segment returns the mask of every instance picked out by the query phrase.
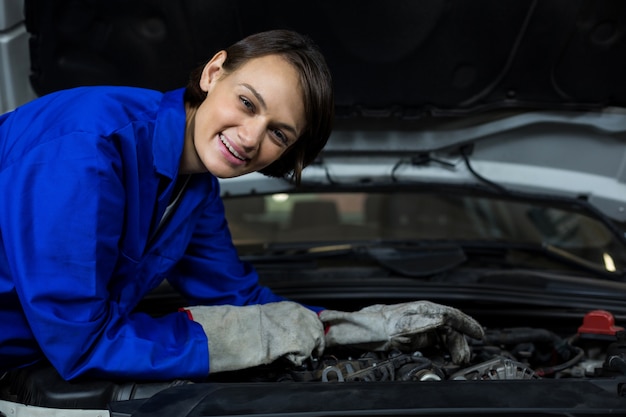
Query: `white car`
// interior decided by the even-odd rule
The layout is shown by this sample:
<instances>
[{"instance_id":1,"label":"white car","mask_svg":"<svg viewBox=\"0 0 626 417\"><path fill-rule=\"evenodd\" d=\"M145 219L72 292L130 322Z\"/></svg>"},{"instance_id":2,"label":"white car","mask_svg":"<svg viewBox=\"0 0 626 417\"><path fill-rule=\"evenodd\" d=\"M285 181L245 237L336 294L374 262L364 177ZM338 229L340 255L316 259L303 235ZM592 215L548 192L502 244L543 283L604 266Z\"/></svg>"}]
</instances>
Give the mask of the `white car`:
<instances>
[{"instance_id":1,"label":"white car","mask_svg":"<svg viewBox=\"0 0 626 417\"><path fill-rule=\"evenodd\" d=\"M413 352L376 352L336 349L295 368L281 363L209 377L206 381L134 382L91 380L64 382L51 367L6 375L0 402L0 416L267 416L587 416L626 415L626 26L626 3L621 0L576 1L552 0L399 1L322 2L256 1L27 1L32 86L38 95L78 85L110 83L169 89L185 84L187 71L216 48L251 32L280 27L308 32L327 56L336 84L337 117L330 141L316 162L304 170L300 188L285 180L254 174L221 182L231 232L241 257L255 266L262 282L281 295L308 304L352 311L368 305L424 299L460 308L485 326L485 340L468 340L473 352L469 366L453 365L447 352L438 346ZM186 302L165 283L144 300L140 308L155 315L174 310Z\"/></svg>"}]
</instances>

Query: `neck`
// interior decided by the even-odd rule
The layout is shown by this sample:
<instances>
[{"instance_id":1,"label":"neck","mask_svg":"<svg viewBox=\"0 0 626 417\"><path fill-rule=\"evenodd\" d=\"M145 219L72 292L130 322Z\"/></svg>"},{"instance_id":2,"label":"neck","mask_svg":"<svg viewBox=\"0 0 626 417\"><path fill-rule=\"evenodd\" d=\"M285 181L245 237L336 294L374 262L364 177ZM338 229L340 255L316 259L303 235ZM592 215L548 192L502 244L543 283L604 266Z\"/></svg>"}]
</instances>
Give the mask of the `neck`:
<instances>
[{"instance_id":1,"label":"neck","mask_svg":"<svg viewBox=\"0 0 626 417\"><path fill-rule=\"evenodd\" d=\"M185 103L186 116L186 120L184 136L184 145L179 165L179 174L189 174L203 172L207 171L202 165L196 152L194 142L195 122L195 118L197 111L197 107L192 107Z\"/></svg>"}]
</instances>

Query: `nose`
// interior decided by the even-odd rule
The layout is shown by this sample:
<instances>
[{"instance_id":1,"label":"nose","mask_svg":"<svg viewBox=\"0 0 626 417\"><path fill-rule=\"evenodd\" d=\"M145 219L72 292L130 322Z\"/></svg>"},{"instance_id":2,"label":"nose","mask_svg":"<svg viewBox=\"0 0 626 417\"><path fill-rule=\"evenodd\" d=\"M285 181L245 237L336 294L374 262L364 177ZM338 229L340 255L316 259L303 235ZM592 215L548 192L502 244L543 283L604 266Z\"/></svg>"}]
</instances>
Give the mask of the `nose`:
<instances>
[{"instance_id":1,"label":"nose","mask_svg":"<svg viewBox=\"0 0 626 417\"><path fill-rule=\"evenodd\" d=\"M265 124L263 120L259 118L251 118L241 125L238 132L241 145L247 153L256 150L259 146L266 130Z\"/></svg>"}]
</instances>

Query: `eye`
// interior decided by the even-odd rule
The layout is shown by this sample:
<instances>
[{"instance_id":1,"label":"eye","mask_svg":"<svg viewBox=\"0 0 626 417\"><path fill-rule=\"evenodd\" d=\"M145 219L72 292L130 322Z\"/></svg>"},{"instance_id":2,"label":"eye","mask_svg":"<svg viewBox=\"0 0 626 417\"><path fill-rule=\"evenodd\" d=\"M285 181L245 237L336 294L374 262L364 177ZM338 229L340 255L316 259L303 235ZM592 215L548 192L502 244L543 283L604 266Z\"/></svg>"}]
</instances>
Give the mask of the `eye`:
<instances>
[{"instance_id":1,"label":"eye","mask_svg":"<svg viewBox=\"0 0 626 417\"><path fill-rule=\"evenodd\" d=\"M272 133L282 144L287 145L289 144L289 140L288 138L281 130L277 129L272 129Z\"/></svg>"},{"instance_id":2,"label":"eye","mask_svg":"<svg viewBox=\"0 0 626 417\"><path fill-rule=\"evenodd\" d=\"M245 97L244 96L240 96L239 99L246 109L251 110L249 111L254 111L254 106L252 102Z\"/></svg>"}]
</instances>

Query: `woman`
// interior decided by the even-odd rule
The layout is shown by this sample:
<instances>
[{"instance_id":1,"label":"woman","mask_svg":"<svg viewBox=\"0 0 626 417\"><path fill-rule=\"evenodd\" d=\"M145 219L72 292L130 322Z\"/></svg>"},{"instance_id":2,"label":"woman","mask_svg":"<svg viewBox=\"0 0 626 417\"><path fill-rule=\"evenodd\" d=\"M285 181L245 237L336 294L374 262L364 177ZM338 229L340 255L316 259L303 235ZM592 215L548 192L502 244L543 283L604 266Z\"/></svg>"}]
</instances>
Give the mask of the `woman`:
<instances>
[{"instance_id":1,"label":"woman","mask_svg":"<svg viewBox=\"0 0 626 417\"><path fill-rule=\"evenodd\" d=\"M112 378L144 379L203 378L207 373L238 369L286 358L297 364L324 348L325 344L352 344L393 339L386 330L380 336L381 322L395 324L400 316L389 315L389 306L374 314L324 311L285 300L258 284L255 270L238 259L226 224L217 178L229 178L256 171L272 176L290 176L297 183L303 168L313 161L329 137L333 115L332 79L321 53L309 39L294 32L279 30L255 34L216 54L208 63L193 73L187 88L164 93L130 87L91 87L71 89L44 96L0 118L0 286L0 370L12 369L47 359L66 380L82 375ZM165 278L195 306L157 318L133 311L139 300ZM452 308L422 303L419 308L438 308L439 319L427 329L457 327L451 340L467 352L461 333L481 334L477 324ZM397 310L424 317L411 306ZM317 314L332 325L327 335ZM425 329L422 323L409 331L419 335Z\"/></svg>"}]
</instances>

